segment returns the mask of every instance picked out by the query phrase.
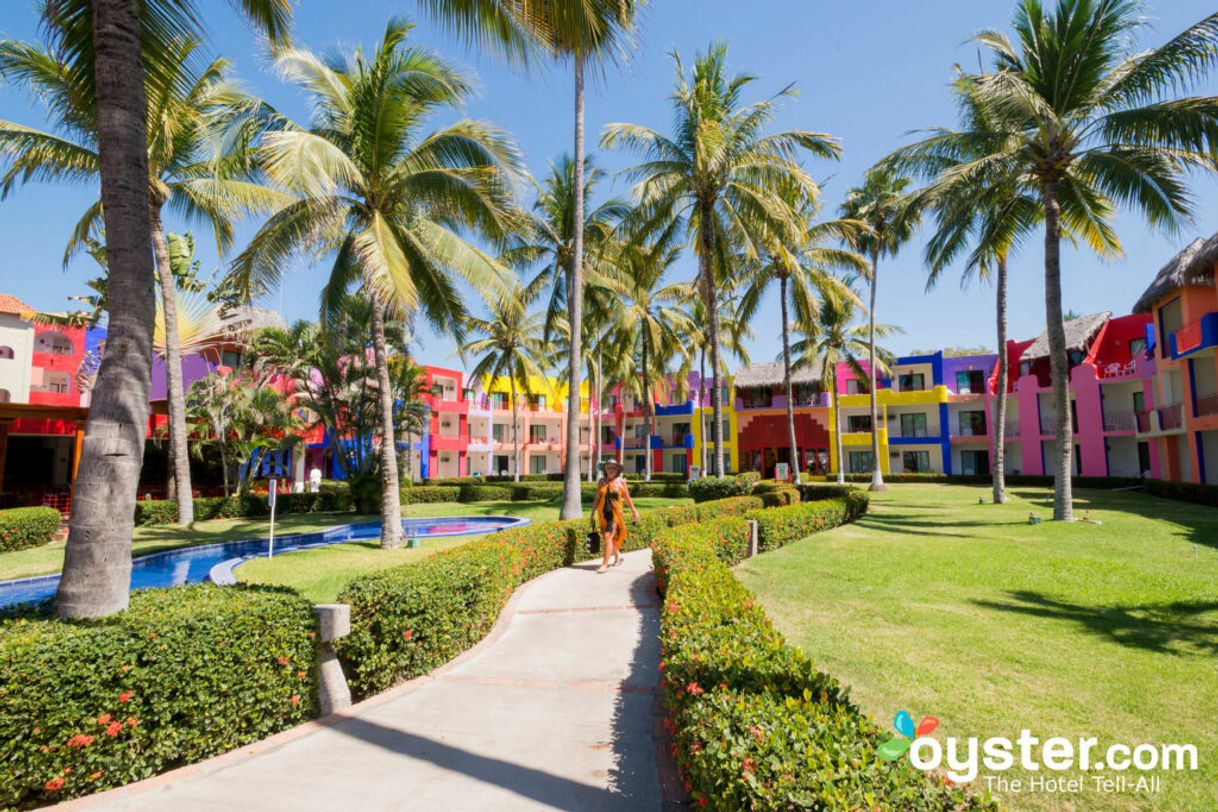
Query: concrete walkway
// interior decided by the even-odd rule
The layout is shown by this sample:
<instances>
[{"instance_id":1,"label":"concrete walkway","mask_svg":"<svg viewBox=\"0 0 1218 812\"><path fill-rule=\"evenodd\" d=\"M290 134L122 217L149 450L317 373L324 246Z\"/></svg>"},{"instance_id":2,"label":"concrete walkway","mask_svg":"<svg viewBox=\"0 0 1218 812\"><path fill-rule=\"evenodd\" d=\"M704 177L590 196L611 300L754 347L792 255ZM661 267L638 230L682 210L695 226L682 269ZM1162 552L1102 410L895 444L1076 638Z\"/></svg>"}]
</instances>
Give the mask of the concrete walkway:
<instances>
[{"instance_id":1,"label":"concrete walkway","mask_svg":"<svg viewBox=\"0 0 1218 812\"><path fill-rule=\"evenodd\" d=\"M627 554L624 565L598 576L592 563L550 572L519 589L488 639L438 671L373 698L348 711L195 766L77 802L73 806L119 810L480 810L654 810L662 808L660 771L657 766L658 611L649 551Z\"/></svg>"}]
</instances>

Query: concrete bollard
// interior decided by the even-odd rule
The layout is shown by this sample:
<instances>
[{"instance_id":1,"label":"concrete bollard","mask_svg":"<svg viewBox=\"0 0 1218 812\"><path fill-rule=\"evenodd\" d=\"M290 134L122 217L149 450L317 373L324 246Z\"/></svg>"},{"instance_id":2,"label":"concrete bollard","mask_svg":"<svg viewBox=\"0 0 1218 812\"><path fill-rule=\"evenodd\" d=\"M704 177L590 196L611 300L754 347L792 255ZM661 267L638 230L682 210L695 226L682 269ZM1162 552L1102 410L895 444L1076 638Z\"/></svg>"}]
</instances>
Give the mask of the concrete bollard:
<instances>
[{"instance_id":1,"label":"concrete bollard","mask_svg":"<svg viewBox=\"0 0 1218 812\"><path fill-rule=\"evenodd\" d=\"M318 696L321 715L327 715L346 708L352 704L350 691L334 648L334 641L350 634L350 607L346 604L320 604L313 607L319 621L318 675Z\"/></svg>"},{"instance_id":2,"label":"concrete bollard","mask_svg":"<svg viewBox=\"0 0 1218 812\"><path fill-rule=\"evenodd\" d=\"M757 556L758 552L759 525L757 520L747 520L750 527L750 534L749 557Z\"/></svg>"}]
</instances>

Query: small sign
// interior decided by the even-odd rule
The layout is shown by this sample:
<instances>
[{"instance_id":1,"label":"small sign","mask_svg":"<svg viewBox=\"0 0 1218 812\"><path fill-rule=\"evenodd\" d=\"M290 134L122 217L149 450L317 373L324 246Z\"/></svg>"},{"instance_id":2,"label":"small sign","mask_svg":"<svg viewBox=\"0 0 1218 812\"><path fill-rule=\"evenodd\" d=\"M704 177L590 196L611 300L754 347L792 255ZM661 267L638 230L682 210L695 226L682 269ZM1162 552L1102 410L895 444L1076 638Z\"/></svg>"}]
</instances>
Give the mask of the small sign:
<instances>
[{"instance_id":1,"label":"small sign","mask_svg":"<svg viewBox=\"0 0 1218 812\"><path fill-rule=\"evenodd\" d=\"M277 479L273 477L268 480L268 507L273 509L276 505L277 487Z\"/></svg>"},{"instance_id":2,"label":"small sign","mask_svg":"<svg viewBox=\"0 0 1218 812\"><path fill-rule=\"evenodd\" d=\"M775 478L781 481L785 481L789 480L790 476L789 463L777 462L775 469Z\"/></svg>"},{"instance_id":3,"label":"small sign","mask_svg":"<svg viewBox=\"0 0 1218 812\"><path fill-rule=\"evenodd\" d=\"M689 478L691 481L694 480L701 479L702 473L700 466L691 466L689 470Z\"/></svg>"}]
</instances>

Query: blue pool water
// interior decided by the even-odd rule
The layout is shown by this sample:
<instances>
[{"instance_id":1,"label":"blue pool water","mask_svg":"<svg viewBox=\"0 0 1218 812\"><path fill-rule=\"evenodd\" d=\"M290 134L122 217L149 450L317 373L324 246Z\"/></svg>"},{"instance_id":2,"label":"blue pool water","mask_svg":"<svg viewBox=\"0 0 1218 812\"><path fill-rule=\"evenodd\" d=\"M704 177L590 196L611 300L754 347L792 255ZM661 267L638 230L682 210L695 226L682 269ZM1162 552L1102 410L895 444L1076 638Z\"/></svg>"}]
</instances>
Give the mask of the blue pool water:
<instances>
[{"instance_id":1,"label":"blue pool water","mask_svg":"<svg viewBox=\"0 0 1218 812\"><path fill-rule=\"evenodd\" d=\"M219 543L167 551L138 557L133 560L131 589L163 587L202 582L210 578L218 583L232 583L232 569L250 558L268 555L268 540L264 538ZM449 517L430 519L403 519L404 536L419 539L483 534L528 524L528 519L497 516L481 517ZM380 522L369 522L334 527L323 531L275 536L274 554L353 541L376 539L380 536ZM59 579L58 574L0 582L0 607L45 600L54 596Z\"/></svg>"}]
</instances>

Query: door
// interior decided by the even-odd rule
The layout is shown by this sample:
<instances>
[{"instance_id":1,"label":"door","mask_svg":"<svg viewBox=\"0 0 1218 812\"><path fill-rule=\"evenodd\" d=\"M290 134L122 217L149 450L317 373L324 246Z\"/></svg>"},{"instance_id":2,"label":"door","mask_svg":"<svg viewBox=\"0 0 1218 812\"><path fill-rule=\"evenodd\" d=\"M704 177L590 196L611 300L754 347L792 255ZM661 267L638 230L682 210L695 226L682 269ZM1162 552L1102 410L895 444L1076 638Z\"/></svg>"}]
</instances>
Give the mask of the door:
<instances>
[{"instance_id":1,"label":"door","mask_svg":"<svg viewBox=\"0 0 1218 812\"><path fill-rule=\"evenodd\" d=\"M1145 441L1137 442L1137 447L1139 470L1141 476L1149 476L1151 469L1151 460L1150 456L1149 443Z\"/></svg>"}]
</instances>

